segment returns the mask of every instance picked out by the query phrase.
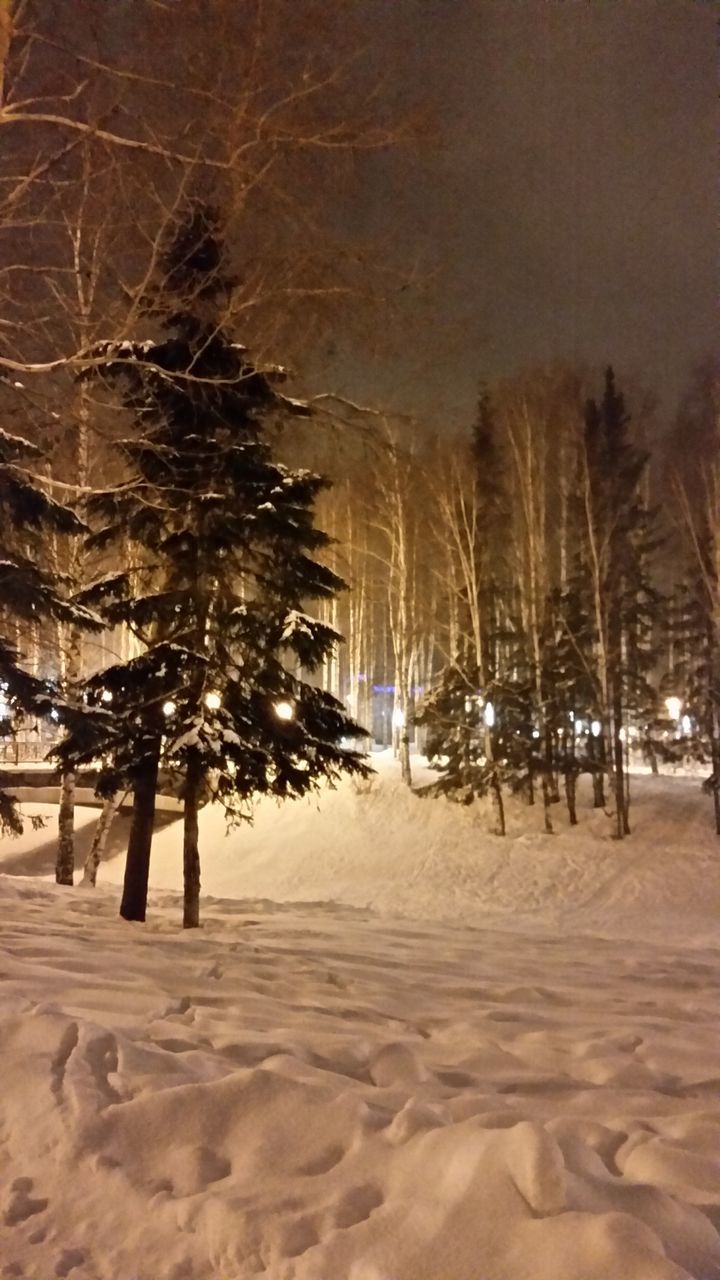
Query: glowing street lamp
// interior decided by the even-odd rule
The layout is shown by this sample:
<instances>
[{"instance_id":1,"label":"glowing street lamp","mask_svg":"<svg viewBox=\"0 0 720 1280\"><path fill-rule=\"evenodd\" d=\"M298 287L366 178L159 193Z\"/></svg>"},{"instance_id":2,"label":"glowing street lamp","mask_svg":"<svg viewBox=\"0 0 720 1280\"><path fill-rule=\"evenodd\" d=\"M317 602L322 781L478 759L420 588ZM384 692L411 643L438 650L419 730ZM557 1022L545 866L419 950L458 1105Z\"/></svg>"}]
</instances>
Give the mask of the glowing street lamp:
<instances>
[{"instance_id":1,"label":"glowing street lamp","mask_svg":"<svg viewBox=\"0 0 720 1280\"><path fill-rule=\"evenodd\" d=\"M166 717L170 717L175 713L176 709L176 704L173 700L168 700L163 704L162 709L163 715Z\"/></svg>"},{"instance_id":2,"label":"glowing street lamp","mask_svg":"<svg viewBox=\"0 0 720 1280\"><path fill-rule=\"evenodd\" d=\"M107 689L103 689L101 693L101 701L106 704L110 704L113 700L113 695L111 691Z\"/></svg>"},{"instance_id":3,"label":"glowing street lamp","mask_svg":"<svg viewBox=\"0 0 720 1280\"><path fill-rule=\"evenodd\" d=\"M495 723L495 711L492 702L489 701L485 703L483 715L485 725L489 728L493 727Z\"/></svg>"},{"instance_id":4,"label":"glowing street lamp","mask_svg":"<svg viewBox=\"0 0 720 1280\"><path fill-rule=\"evenodd\" d=\"M220 694L215 691L209 691L205 696L205 705L210 710L218 710L222 704L222 700Z\"/></svg>"},{"instance_id":5,"label":"glowing street lamp","mask_svg":"<svg viewBox=\"0 0 720 1280\"><path fill-rule=\"evenodd\" d=\"M670 696L665 699L665 706L671 719L678 721L680 718L682 710L682 700L676 696Z\"/></svg>"},{"instance_id":6,"label":"glowing street lamp","mask_svg":"<svg viewBox=\"0 0 720 1280\"><path fill-rule=\"evenodd\" d=\"M600 737L602 730L602 723L598 720L592 720L590 727L591 735L596 738Z\"/></svg>"},{"instance_id":7,"label":"glowing street lamp","mask_svg":"<svg viewBox=\"0 0 720 1280\"><path fill-rule=\"evenodd\" d=\"M293 704L286 700L281 700L274 704L274 710L277 717L280 721L288 722L292 720L295 714Z\"/></svg>"}]
</instances>

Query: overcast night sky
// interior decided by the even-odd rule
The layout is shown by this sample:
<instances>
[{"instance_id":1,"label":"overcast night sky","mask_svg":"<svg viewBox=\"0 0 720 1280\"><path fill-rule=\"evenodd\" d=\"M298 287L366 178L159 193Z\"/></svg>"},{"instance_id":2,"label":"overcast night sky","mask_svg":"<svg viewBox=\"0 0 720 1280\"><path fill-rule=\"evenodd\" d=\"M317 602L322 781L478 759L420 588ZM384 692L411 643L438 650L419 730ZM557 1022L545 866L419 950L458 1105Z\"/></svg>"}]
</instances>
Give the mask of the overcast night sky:
<instances>
[{"instance_id":1,"label":"overcast night sky","mask_svg":"<svg viewBox=\"0 0 720 1280\"><path fill-rule=\"evenodd\" d=\"M667 418L693 365L714 348L717 283L716 95L716 5L698 0L392 0L367 0L368 23L381 24L384 46L398 82L421 86L440 123L441 140L409 158L392 154L375 162L354 215L362 232L399 246L427 272L427 298L416 351L375 371L375 389L397 402L461 420L471 413L478 379L558 357L613 364L659 392Z\"/></svg>"}]
</instances>

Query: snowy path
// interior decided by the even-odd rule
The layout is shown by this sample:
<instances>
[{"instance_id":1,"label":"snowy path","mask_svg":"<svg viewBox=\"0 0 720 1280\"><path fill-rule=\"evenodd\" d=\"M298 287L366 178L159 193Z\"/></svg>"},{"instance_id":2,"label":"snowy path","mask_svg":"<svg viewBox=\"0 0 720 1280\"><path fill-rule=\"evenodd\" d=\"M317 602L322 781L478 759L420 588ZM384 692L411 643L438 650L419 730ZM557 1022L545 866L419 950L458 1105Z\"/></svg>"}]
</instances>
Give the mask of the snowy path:
<instances>
[{"instance_id":1,"label":"snowy path","mask_svg":"<svg viewBox=\"0 0 720 1280\"><path fill-rule=\"evenodd\" d=\"M145 929L117 923L113 890L91 894L0 877L3 922L0 953L0 1276L42 1280L441 1280L716 1280L720 1277L720 1131L720 954L715 948L673 952L652 944L519 934L375 918L360 910L220 901L207 903L202 934L177 932L178 904L165 894Z\"/></svg>"}]
</instances>

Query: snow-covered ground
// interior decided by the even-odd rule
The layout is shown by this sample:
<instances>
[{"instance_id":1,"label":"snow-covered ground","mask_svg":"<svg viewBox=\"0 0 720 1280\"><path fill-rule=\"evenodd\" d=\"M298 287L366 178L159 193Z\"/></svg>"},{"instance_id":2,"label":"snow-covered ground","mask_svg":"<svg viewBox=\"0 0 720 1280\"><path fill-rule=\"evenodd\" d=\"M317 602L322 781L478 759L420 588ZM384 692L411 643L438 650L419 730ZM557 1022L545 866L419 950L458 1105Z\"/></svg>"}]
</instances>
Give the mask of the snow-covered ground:
<instances>
[{"instance_id":1,"label":"snow-covered ground","mask_svg":"<svg viewBox=\"0 0 720 1280\"><path fill-rule=\"evenodd\" d=\"M53 855L50 829L0 847L8 874L0 882L0 1277L80 1280L606 1280L720 1280L720 925L720 844L711 833L711 808L694 781L637 779L634 839L619 844L606 838L607 820L584 808L579 832L569 833L559 810L555 837L518 831L528 812L511 814L515 834L504 842L487 837L477 813L406 794L385 765L369 789L346 784L316 803L262 807L255 826L225 836L216 813L203 814L204 929L182 934L176 892L181 854L177 826L167 825L155 838L152 909L146 927L116 920L120 860L103 866L98 891L58 889L46 879Z\"/></svg>"}]
</instances>

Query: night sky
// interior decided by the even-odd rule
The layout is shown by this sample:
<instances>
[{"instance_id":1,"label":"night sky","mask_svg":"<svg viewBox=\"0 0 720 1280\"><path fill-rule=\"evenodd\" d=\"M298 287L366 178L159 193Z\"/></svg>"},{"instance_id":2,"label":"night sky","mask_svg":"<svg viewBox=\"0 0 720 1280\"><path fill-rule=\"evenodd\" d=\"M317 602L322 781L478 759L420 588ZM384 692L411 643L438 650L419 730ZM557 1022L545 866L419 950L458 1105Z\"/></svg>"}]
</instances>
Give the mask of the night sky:
<instances>
[{"instance_id":1,"label":"night sky","mask_svg":"<svg viewBox=\"0 0 720 1280\"><path fill-rule=\"evenodd\" d=\"M380 358L370 372L370 391L427 416L459 422L471 415L478 380L560 357L615 366L661 395L661 413L667 420L693 367L714 348L718 265L716 168L717 106L715 41L718 7L702 0L391 0L365 0L369 30L380 31L394 82L430 103L441 137L410 155L393 153L368 163L352 218L358 230L418 264L426 298L418 318L415 292L407 290L400 301L411 324L411 351ZM340 351L334 375L352 390L368 390L366 367L359 383L354 355Z\"/></svg>"}]
</instances>

